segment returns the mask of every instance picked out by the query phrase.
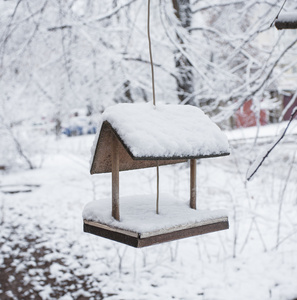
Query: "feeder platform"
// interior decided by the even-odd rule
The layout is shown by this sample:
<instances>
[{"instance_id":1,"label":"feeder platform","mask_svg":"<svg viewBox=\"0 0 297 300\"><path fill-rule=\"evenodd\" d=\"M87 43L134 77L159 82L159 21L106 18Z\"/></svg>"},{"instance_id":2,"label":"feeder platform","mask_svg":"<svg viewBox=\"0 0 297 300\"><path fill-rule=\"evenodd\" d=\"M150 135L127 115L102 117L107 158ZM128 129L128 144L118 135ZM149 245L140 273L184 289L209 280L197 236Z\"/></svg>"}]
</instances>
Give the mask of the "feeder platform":
<instances>
[{"instance_id":1,"label":"feeder platform","mask_svg":"<svg viewBox=\"0 0 297 300\"><path fill-rule=\"evenodd\" d=\"M87 204L83 212L84 224L84 232L90 233L138 248L203 234L226 229L229 229L228 217L224 211L220 210L213 211L189 209L188 203L182 202L169 195L160 195L160 215L156 214L154 208L155 195L150 195L127 197L122 197L121 216L121 221L118 221L111 217L111 208L109 198L102 201L93 201Z\"/></svg>"}]
</instances>

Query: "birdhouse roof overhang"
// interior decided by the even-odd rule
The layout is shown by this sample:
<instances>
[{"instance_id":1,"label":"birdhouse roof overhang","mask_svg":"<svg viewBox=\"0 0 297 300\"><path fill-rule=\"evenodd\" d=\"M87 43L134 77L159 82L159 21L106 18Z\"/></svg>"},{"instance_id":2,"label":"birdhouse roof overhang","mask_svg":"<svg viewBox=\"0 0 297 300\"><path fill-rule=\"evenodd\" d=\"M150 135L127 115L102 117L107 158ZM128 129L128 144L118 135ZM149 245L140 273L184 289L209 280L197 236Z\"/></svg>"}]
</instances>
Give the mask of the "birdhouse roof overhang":
<instances>
[{"instance_id":1,"label":"birdhouse roof overhang","mask_svg":"<svg viewBox=\"0 0 297 300\"><path fill-rule=\"evenodd\" d=\"M229 145L226 137L221 131L218 126L211 121L199 108L193 106L175 105L167 105L161 104L156 107L149 103L145 104L120 104L107 108L102 115L92 150L91 170L91 174L111 172L111 161L112 143L116 140L118 144L119 160L119 171L151 167L158 165L164 165L177 163L186 161L193 158L203 158L229 155Z\"/></svg>"}]
</instances>

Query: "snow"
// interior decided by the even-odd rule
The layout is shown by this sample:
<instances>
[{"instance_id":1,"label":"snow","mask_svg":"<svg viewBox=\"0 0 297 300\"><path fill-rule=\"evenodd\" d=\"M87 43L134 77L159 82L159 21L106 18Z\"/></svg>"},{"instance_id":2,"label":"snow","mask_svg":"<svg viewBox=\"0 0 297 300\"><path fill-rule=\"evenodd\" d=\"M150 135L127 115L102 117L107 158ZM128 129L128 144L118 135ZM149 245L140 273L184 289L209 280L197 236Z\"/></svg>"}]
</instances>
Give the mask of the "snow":
<instances>
[{"instance_id":1,"label":"snow","mask_svg":"<svg viewBox=\"0 0 297 300\"><path fill-rule=\"evenodd\" d=\"M248 141L253 141L256 139L263 141L267 141L269 142L273 141L276 137L281 135L288 123L288 121L285 121L278 124L269 124L264 126L260 126L258 131L256 127L241 128L224 132L227 136L230 143L242 141L245 143ZM293 140L295 139L294 135L297 135L297 120L293 120L287 132L286 137Z\"/></svg>"},{"instance_id":2,"label":"snow","mask_svg":"<svg viewBox=\"0 0 297 300\"><path fill-rule=\"evenodd\" d=\"M295 12L281 12L281 14L279 15L277 20L280 22L297 22L297 11L293 11Z\"/></svg>"},{"instance_id":3,"label":"snow","mask_svg":"<svg viewBox=\"0 0 297 300\"><path fill-rule=\"evenodd\" d=\"M108 121L116 131L134 156L139 158L146 157L186 157L190 156L195 157L213 155L218 155L230 152L228 141L217 125L212 122L199 108L187 105L171 105L159 104L155 107L150 103L144 103L122 104L122 103L107 108L102 115L92 149L92 159L100 133L101 126L104 121Z\"/></svg>"},{"instance_id":4,"label":"snow","mask_svg":"<svg viewBox=\"0 0 297 300\"><path fill-rule=\"evenodd\" d=\"M0 172L0 185L19 184L40 184L39 188L33 189L31 193L8 194L0 192L0 298L23 299L75 299L79 298L124 300L139 299L190 299L221 300L254 299L291 300L297 298L297 233L296 187L297 176L296 161L293 166L288 180L288 174L296 149L296 142L290 144L286 138L273 151L252 182L245 183L245 172L264 145L237 144L232 151L232 156L201 160L197 167L197 206L199 210L228 210L230 229L141 249L136 249L89 234L83 233L82 212L87 203L93 200L102 203L104 198L111 202L111 174L89 175L88 155L94 136L83 136L56 140L49 136L47 152L42 168L31 170L16 170ZM189 167L185 164L160 167L160 184L161 194L173 193L175 198L186 207L189 194ZM125 196L133 195L155 193L155 169L120 172L120 210L124 219ZM8 279L11 274L17 279L9 284ZM161 202L161 214L167 214L162 207L165 202ZM154 211L155 198L150 205Z\"/></svg>"},{"instance_id":5,"label":"snow","mask_svg":"<svg viewBox=\"0 0 297 300\"><path fill-rule=\"evenodd\" d=\"M198 223L201 225L210 224L220 218L227 218L226 212L222 210L216 210L212 211L204 210L195 210L190 208L188 203L179 201L169 194L161 194L159 199L160 203L160 213L157 215L155 209L156 195L141 195L124 197L120 199L120 212L121 220L120 222L114 219L111 215L111 199L104 199L97 201L93 201L87 204L83 211L83 218L86 220L98 222L114 227L129 230L144 234L151 232L155 232L170 229L180 229L194 227Z\"/></svg>"}]
</instances>

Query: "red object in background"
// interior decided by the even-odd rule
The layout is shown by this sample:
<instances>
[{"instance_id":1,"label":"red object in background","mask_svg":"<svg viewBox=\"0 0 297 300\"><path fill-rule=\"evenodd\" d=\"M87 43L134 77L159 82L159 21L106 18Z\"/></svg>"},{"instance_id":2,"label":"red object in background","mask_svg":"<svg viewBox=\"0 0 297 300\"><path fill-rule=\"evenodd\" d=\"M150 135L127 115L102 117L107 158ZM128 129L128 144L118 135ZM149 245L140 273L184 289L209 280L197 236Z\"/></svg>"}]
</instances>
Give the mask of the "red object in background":
<instances>
[{"instance_id":1,"label":"red object in background","mask_svg":"<svg viewBox=\"0 0 297 300\"><path fill-rule=\"evenodd\" d=\"M297 99L295 99L295 101L293 105L291 105L287 112L285 114L283 120L289 120L291 116L293 110L297 105ZM287 96L285 95L283 99L283 108L285 109L287 105L288 105L291 100L293 96L294 95Z\"/></svg>"},{"instance_id":2,"label":"red object in background","mask_svg":"<svg viewBox=\"0 0 297 300\"><path fill-rule=\"evenodd\" d=\"M252 100L248 100L248 101L244 103L243 107L236 112L236 126L237 128L242 127L247 127L256 126L257 124L257 118L253 110L251 109L252 105ZM260 125L266 125L267 123L267 116L266 111L262 110L260 112Z\"/></svg>"}]
</instances>

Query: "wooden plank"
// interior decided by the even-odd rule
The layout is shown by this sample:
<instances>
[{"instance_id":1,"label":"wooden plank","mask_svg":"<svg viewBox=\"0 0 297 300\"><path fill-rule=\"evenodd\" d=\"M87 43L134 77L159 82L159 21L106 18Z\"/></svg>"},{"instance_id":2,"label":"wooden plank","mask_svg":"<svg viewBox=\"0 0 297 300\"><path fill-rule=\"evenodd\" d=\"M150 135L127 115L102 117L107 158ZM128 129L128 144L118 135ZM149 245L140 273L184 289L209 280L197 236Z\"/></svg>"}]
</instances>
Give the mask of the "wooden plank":
<instances>
[{"instance_id":1,"label":"wooden plank","mask_svg":"<svg viewBox=\"0 0 297 300\"><path fill-rule=\"evenodd\" d=\"M297 21L295 20L284 20L278 19L275 21L275 25L278 30L287 29L297 29Z\"/></svg>"},{"instance_id":2,"label":"wooden plank","mask_svg":"<svg viewBox=\"0 0 297 300\"><path fill-rule=\"evenodd\" d=\"M196 159L191 159L190 162L190 206L192 209L196 209Z\"/></svg>"},{"instance_id":3,"label":"wooden plank","mask_svg":"<svg viewBox=\"0 0 297 300\"><path fill-rule=\"evenodd\" d=\"M137 237L132 237L129 235L124 234L120 232L116 232L108 230L108 229L97 227L95 227L89 224L84 223L84 232L90 233L101 237L128 245L137 248L138 246L138 241Z\"/></svg>"},{"instance_id":4,"label":"wooden plank","mask_svg":"<svg viewBox=\"0 0 297 300\"><path fill-rule=\"evenodd\" d=\"M108 226L104 226L98 225L93 226L92 222L88 221L84 221L84 232L86 232L106 238L115 241L138 248L146 247L152 245L190 237L204 234L217 231L224 230L229 228L228 217L215 221L209 224L197 224L193 227L181 229L176 228L170 229L167 233L151 235L142 239L139 234L133 232L133 234L124 230L116 230L116 231Z\"/></svg>"},{"instance_id":5,"label":"wooden plank","mask_svg":"<svg viewBox=\"0 0 297 300\"><path fill-rule=\"evenodd\" d=\"M177 231L182 230L193 228L201 226L213 224L221 222L228 222L228 218L227 216L219 218L213 219L212 219L197 223L188 224L184 224L169 228L162 229L150 232L139 233L139 238L143 239L144 238L151 237L153 236L166 234Z\"/></svg>"},{"instance_id":6,"label":"wooden plank","mask_svg":"<svg viewBox=\"0 0 297 300\"><path fill-rule=\"evenodd\" d=\"M176 240L185 238L204 234L222 230L228 229L229 227L228 221L222 221L224 222L220 222L201 226L185 229L164 234L150 237L138 240L138 245L137 245L139 248L148 246Z\"/></svg>"},{"instance_id":7,"label":"wooden plank","mask_svg":"<svg viewBox=\"0 0 297 300\"><path fill-rule=\"evenodd\" d=\"M86 220L84 220L84 223L94 227L103 228L101 229L106 229L106 230L120 233L134 237L139 237L139 234L136 232L130 231L123 229L109 226L105 224L100 223Z\"/></svg>"},{"instance_id":8,"label":"wooden plank","mask_svg":"<svg viewBox=\"0 0 297 300\"><path fill-rule=\"evenodd\" d=\"M115 219L119 221L120 220L119 203L119 156L118 145L118 141L115 135L114 134L112 141L112 215Z\"/></svg>"},{"instance_id":9,"label":"wooden plank","mask_svg":"<svg viewBox=\"0 0 297 300\"><path fill-rule=\"evenodd\" d=\"M188 224L189 223L182 224L168 228L164 228L152 231L140 232L132 231L121 227L121 223L118 223L118 226L111 226L106 224L88 220L84 220L84 223L96 227L105 229L111 231L120 233L134 237L136 237L141 238L141 239L158 235L161 235L181 230L188 229L201 226L213 224L221 222L228 222L228 218L227 216L223 216L218 218L205 220L201 222L192 223Z\"/></svg>"}]
</instances>

